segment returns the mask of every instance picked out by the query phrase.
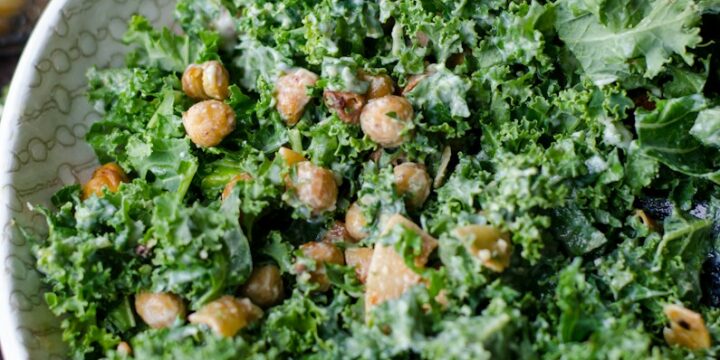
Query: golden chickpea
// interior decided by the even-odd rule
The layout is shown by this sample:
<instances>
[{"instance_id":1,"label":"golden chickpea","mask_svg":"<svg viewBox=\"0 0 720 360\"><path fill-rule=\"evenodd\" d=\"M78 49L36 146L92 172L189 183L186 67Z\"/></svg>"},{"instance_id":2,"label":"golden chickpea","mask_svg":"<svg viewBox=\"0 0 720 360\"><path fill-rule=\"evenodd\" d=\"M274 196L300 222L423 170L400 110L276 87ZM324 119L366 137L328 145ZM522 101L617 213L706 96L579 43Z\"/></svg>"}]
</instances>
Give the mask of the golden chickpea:
<instances>
[{"instance_id":1,"label":"golden chickpea","mask_svg":"<svg viewBox=\"0 0 720 360\"><path fill-rule=\"evenodd\" d=\"M284 298L284 289L282 277L279 268L275 265L264 265L254 269L250 277L242 287L240 293L244 296L248 297L253 303L265 308L269 307L278 303Z\"/></svg>"},{"instance_id":2,"label":"golden chickpea","mask_svg":"<svg viewBox=\"0 0 720 360\"><path fill-rule=\"evenodd\" d=\"M337 115L343 122L351 124L357 124L362 109L366 103L366 98L362 95L350 92L340 92L325 90L324 94L324 98L326 106Z\"/></svg>"},{"instance_id":3,"label":"golden chickpea","mask_svg":"<svg viewBox=\"0 0 720 360\"><path fill-rule=\"evenodd\" d=\"M202 64L203 68L203 88L207 97L218 100L226 100L229 96L229 75L227 70L219 61L209 61Z\"/></svg>"},{"instance_id":4,"label":"golden chickpea","mask_svg":"<svg viewBox=\"0 0 720 360\"><path fill-rule=\"evenodd\" d=\"M394 85L393 81L391 77L385 74L372 75L362 72L360 78L365 81L369 82L369 87L366 96L368 100L379 98L389 95L392 95L394 91Z\"/></svg>"},{"instance_id":5,"label":"golden chickpea","mask_svg":"<svg viewBox=\"0 0 720 360\"><path fill-rule=\"evenodd\" d=\"M232 108L228 105L220 101L214 100L206 100L193 105L187 112L183 114L183 124L187 134L194 143L201 147L213 147L217 145L228 135L234 130L236 125L235 114Z\"/></svg>"},{"instance_id":6,"label":"golden chickpea","mask_svg":"<svg viewBox=\"0 0 720 360\"><path fill-rule=\"evenodd\" d=\"M315 85L319 78L317 75L305 69L299 68L290 71L286 74L278 78L275 85L275 91L276 107L281 116L286 123L291 126L296 124L303 114L305 107L310 101L311 97L307 95L308 88Z\"/></svg>"},{"instance_id":7,"label":"golden chickpea","mask_svg":"<svg viewBox=\"0 0 720 360\"><path fill-rule=\"evenodd\" d=\"M670 327L663 330L663 334L666 341L669 345L676 345L685 347L692 350L705 349L711 347L711 338L704 321L701 315L680 305L670 304L664 306L663 311L670 321Z\"/></svg>"},{"instance_id":8,"label":"golden chickpea","mask_svg":"<svg viewBox=\"0 0 720 360\"><path fill-rule=\"evenodd\" d=\"M410 162L406 162L394 167L393 171L395 179L395 184L397 189L400 194L406 196L406 203L408 207L416 209L421 207L430 193L431 181L429 176L424 167L418 164Z\"/></svg>"},{"instance_id":9,"label":"golden chickpea","mask_svg":"<svg viewBox=\"0 0 720 360\"><path fill-rule=\"evenodd\" d=\"M238 299L232 296L227 295L205 305L196 312L187 317L192 324L203 324L207 326L217 334L226 337L232 337L240 330L255 321L259 320L263 315L263 311L246 298Z\"/></svg>"},{"instance_id":10,"label":"golden chickpea","mask_svg":"<svg viewBox=\"0 0 720 360\"><path fill-rule=\"evenodd\" d=\"M189 97L195 99L205 99L206 97L203 87L203 69L201 65L195 64L190 64L185 70L183 74L181 79L183 92Z\"/></svg>"},{"instance_id":11,"label":"golden chickpea","mask_svg":"<svg viewBox=\"0 0 720 360\"><path fill-rule=\"evenodd\" d=\"M368 226L368 222L363 213L362 207L357 203L359 202L354 202L347 211L345 218L345 226L348 233L354 240L359 241L367 237L368 235L366 228Z\"/></svg>"},{"instance_id":12,"label":"golden chickpea","mask_svg":"<svg viewBox=\"0 0 720 360\"><path fill-rule=\"evenodd\" d=\"M299 201L313 210L315 214L334 210L338 193L338 186L333 175L332 171L315 165L308 161L302 161L296 165L296 175L292 181L291 186L295 191Z\"/></svg>"},{"instance_id":13,"label":"golden chickpea","mask_svg":"<svg viewBox=\"0 0 720 360\"><path fill-rule=\"evenodd\" d=\"M253 179L252 176L244 172L237 175L233 176L229 182L226 185L221 195L221 200L227 199L236 185L240 181L250 181Z\"/></svg>"},{"instance_id":14,"label":"golden chickpea","mask_svg":"<svg viewBox=\"0 0 720 360\"><path fill-rule=\"evenodd\" d=\"M91 178L83 187L83 194L81 198L86 199L93 195L100 197L104 195L102 190L106 188L109 192L116 192L118 189L121 183L125 183L129 181L124 171L115 163L108 163L101 166L95 170Z\"/></svg>"},{"instance_id":15,"label":"golden chickpea","mask_svg":"<svg viewBox=\"0 0 720 360\"><path fill-rule=\"evenodd\" d=\"M345 263L343 253L338 247L333 244L325 242L309 242L302 245L300 248L304 256L315 261L316 263L316 269L310 272L310 281L319 285L318 290L322 292L327 291L330 286L330 281L326 273L325 264L333 264L342 265ZM306 271L302 265L296 265L296 271L299 273Z\"/></svg>"},{"instance_id":16,"label":"golden chickpea","mask_svg":"<svg viewBox=\"0 0 720 360\"><path fill-rule=\"evenodd\" d=\"M365 283L368 273L369 268L373 253L373 248L366 248L360 247L358 248L349 248L345 250L345 258L347 265L355 267L356 275L361 283Z\"/></svg>"},{"instance_id":17,"label":"golden chickpea","mask_svg":"<svg viewBox=\"0 0 720 360\"><path fill-rule=\"evenodd\" d=\"M184 319L186 311L185 306L181 298L176 295L168 293L152 293L144 292L135 295L135 309L138 314L146 324L153 328L162 328L171 327L178 318Z\"/></svg>"},{"instance_id":18,"label":"golden chickpea","mask_svg":"<svg viewBox=\"0 0 720 360\"><path fill-rule=\"evenodd\" d=\"M453 230L453 234L458 238L467 241L466 245L469 252L479 258L483 265L493 271L497 272L501 272L509 266L512 249L508 234L502 233L496 228L488 225L470 225L457 228Z\"/></svg>"},{"instance_id":19,"label":"golden chickpea","mask_svg":"<svg viewBox=\"0 0 720 360\"><path fill-rule=\"evenodd\" d=\"M200 64L192 64L187 67L182 77L182 83L183 91L191 98L203 100L209 99L224 100L229 97L229 75L227 70L219 61L210 61Z\"/></svg>"},{"instance_id":20,"label":"golden chickpea","mask_svg":"<svg viewBox=\"0 0 720 360\"><path fill-rule=\"evenodd\" d=\"M405 98L393 95L389 95L384 97L372 100L365 106L360 116L360 121L362 130L371 140L380 145L387 148L391 148L399 146L405 141L407 137L405 133L412 122L414 114L412 106Z\"/></svg>"},{"instance_id":21,"label":"golden chickpea","mask_svg":"<svg viewBox=\"0 0 720 360\"><path fill-rule=\"evenodd\" d=\"M285 147L281 147L278 151L278 153L284 161L287 166L292 166L296 164L306 160L303 155L295 151Z\"/></svg>"}]
</instances>

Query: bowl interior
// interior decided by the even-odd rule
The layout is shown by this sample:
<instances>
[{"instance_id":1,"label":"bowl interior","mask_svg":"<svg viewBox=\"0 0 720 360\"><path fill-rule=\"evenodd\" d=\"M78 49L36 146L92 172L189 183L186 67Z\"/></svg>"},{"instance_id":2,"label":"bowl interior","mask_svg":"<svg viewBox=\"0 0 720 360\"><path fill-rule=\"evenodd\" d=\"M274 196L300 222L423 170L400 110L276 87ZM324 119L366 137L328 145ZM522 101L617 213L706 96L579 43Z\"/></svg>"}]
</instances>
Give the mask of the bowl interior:
<instances>
[{"instance_id":1,"label":"bowl interior","mask_svg":"<svg viewBox=\"0 0 720 360\"><path fill-rule=\"evenodd\" d=\"M96 164L93 152L83 139L91 123L102 116L87 102L85 95L85 73L92 65L100 68L122 65L127 48L121 41L128 21L133 14L141 13L158 25L171 25L175 0L53 0L42 17L28 43L13 80L0 127L0 244L0 263L4 270L0 274L0 339L5 359L42 359L66 357L57 318L46 308L39 274L34 269L34 261L30 254L30 245L20 233L20 227L35 237L45 234L44 219L29 208L28 204L49 205L52 194L63 186L86 180Z\"/></svg>"}]
</instances>

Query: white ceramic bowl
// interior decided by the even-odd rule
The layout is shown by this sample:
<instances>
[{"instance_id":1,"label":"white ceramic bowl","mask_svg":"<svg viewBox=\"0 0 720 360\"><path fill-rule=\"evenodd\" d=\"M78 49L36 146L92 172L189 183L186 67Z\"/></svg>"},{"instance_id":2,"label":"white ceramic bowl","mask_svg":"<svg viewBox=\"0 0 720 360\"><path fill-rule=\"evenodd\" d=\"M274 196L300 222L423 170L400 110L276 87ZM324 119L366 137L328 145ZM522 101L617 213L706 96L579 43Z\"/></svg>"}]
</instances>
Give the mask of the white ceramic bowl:
<instances>
[{"instance_id":1,"label":"white ceramic bowl","mask_svg":"<svg viewBox=\"0 0 720 360\"><path fill-rule=\"evenodd\" d=\"M145 15L156 25L169 25L173 18L174 0L52 0L30 38L13 79L0 126L0 270L0 342L5 360L40 359L64 359L66 355L59 328L59 320L50 313L45 303L39 275L34 269L34 261L30 254L30 246L18 229L20 225L33 234L42 236L45 231L43 218L28 209L27 204L49 204L50 196L62 186L87 180L97 160L83 139L89 125L101 116L87 101L85 95L85 72L92 66L105 67L122 65L127 48L121 40L130 16L137 13Z\"/></svg>"}]
</instances>

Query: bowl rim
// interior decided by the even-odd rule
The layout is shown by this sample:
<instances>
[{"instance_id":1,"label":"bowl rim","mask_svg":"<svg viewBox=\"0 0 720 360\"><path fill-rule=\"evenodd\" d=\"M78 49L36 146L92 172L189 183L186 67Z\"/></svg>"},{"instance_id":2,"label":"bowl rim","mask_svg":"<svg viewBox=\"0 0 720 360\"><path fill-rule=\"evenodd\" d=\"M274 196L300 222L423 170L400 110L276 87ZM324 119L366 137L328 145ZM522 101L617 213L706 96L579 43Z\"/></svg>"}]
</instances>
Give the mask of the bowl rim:
<instances>
[{"instance_id":1,"label":"bowl rim","mask_svg":"<svg viewBox=\"0 0 720 360\"><path fill-rule=\"evenodd\" d=\"M51 0L45 9L29 38L23 51L12 79L0 122L0 134L7 134L11 133L27 104L30 100L30 89L36 65L39 57L51 38L53 29L61 19L63 10L72 0ZM4 329L0 333L0 348L5 359L29 359L29 354L25 346L22 333L17 330L20 323L18 316L12 314L10 303L10 295L18 282L6 271L0 273L0 323ZM19 138L15 136L10 138L6 143L0 145L0 169L9 169L15 160L11 152L17 146ZM12 217L8 209L10 197L0 197L0 225L12 222ZM12 248L10 241L11 234L3 234L0 238L0 257L9 253ZM11 174L0 174L0 176L9 176L9 183L15 177Z\"/></svg>"}]
</instances>

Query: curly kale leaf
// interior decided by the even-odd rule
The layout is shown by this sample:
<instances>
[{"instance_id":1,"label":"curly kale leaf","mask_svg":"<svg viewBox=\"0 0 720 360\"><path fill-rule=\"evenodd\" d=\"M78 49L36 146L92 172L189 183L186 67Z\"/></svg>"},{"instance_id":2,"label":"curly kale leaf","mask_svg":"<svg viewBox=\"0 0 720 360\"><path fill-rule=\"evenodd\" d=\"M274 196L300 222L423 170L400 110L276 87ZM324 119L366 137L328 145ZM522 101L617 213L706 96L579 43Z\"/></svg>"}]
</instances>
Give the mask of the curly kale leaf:
<instances>
[{"instance_id":1,"label":"curly kale leaf","mask_svg":"<svg viewBox=\"0 0 720 360\"><path fill-rule=\"evenodd\" d=\"M471 113L467 103L467 93L471 86L470 82L453 73L445 67L435 67L430 75L420 81L407 95L408 100L413 104L415 108L423 111L424 119L428 121L431 126L431 130L440 129L444 124L452 130L445 131L449 137L460 137L472 127L466 118L470 117Z\"/></svg>"},{"instance_id":2,"label":"curly kale leaf","mask_svg":"<svg viewBox=\"0 0 720 360\"><path fill-rule=\"evenodd\" d=\"M136 15L130 21L129 28L123 39L124 43L137 45L136 50L127 57L129 65L159 68L165 71L182 73L188 65L218 58L217 51L219 40L217 33L209 32L202 32L196 37L177 35L166 28L160 31L155 30L146 18Z\"/></svg>"},{"instance_id":3,"label":"curly kale leaf","mask_svg":"<svg viewBox=\"0 0 720 360\"><path fill-rule=\"evenodd\" d=\"M207 329L201 329L196 326L185 326L166 329L152 329L142 333L135 337L129 342L132 349L132 357L136 359L159 360L176 360L209 359L228 360L240 358L251 359L265 359L262 355L257 354L262 350L262 344L251 345L241 337L229 338L216 336ZM127 359L128 355L122 355L116 351L110 351L107 359L116 360Z\"/></svg>"},{"instance_id":4,"label":"curly kale leaf","mask_svg":"<svg viewBox=\"0 0 720 360\"><path fill-rule=\"evenodd\" d=\"M351 1L347 0L323 0L313 8L313 11L308 13L304 19L306 44L302 49L306 56L307 61L312 64L320 64L325 56L336 57L353 53L358 53L362 54L365 50L364 42L366 38L377 39L384 34L379 17L379 8L376 1L362 0Z\"/></svg>"},{"instance_id":5,"label":"curly kale leaf","mask_svg":"<svg viewBox=\"0 0 720 360\"><path fill-rule=\"evenodd\" d=\"M687 51L701 43L698 26L699 12L696 4L690 0L676 1L664 0L643 1L644 7L629 6L612 12L616 14L620 12L627 13L631 20L636 15L631 12L647 10L640 21L622 21L613 28L612 24L605 25L598 16L611 12L605 6L613 7L613 1L593 3L605 3L594 13L588 10L572 6L573 1L562 1L557 8L556 28L559 36L579 61L586 75L598 85L603 85L625 79L634 74L640 74L645 77L650 78L656 77L671 60L671 56L677 55L690 65L694 62L694 55Z\"/></svg>"},{"instance_id":6,"label":"curly kale leaf","mask_svg":"<svg viewBox=\"0 0 720 360\"><path fill-rule=\"evenodd\" d=\"M151 269L146 260L136 255L136 248L143 240L145 232L152 226L150 216L154 206L152 199L158 192L141 180L136 180L131 183L121 185L118 193L105 192L103 197L91 197L81 203L79 187L75 186L63 190L54 197L53 203L60 208L56 214L46 209L39 209L46 217L49 229L47 239L36 243L33 247L38 269L43 273L50 289L44 296L51 310L59 316L66 316L62 323L64 336L74 357L81 358L90 353L101 353L116 346L122 335L131 335L137 330L132 312L122 311L127 305L127 297L148 284L148 276Z\"/></svg>"},{"instance_id":7,"label":"curly kale leaf","mask_svg":"<svg viewBox=\"0 0 720 360\"><path fill-rule=\"evenodd\" d=\"M717 148L705 146L693 133L700 135L707 125L706 115L712 116L712 112L708 112L706 99L699 95L694 95L685 97L658 101L656 109L651 111L641 110L636 111L635 126L638 133L638 144L646 155L655 159L677 172L691 176L707 179L716 183L720 183L720 154ZM698 123L698 114L703 114Z\"/></svg>"},{"instance_id":8,"label":"curly kale leaf","mask_svg":"<svg viewBox=\"0 0 720 360\"><path fill-rule=\"evenodd\" d=\"M239 224L239 206L238 191L234 191L224 203L214 202L207 206L195 204L188 208L168 194L154 198L155 205L152 217L153 233L146 245L153 249L153 268L152 282L154 291L163 291L175 293L191 301L191 307L196 308L243 283L248 277L252 269L252 260L248 242Z\"/></svg>"}]
</instances>

